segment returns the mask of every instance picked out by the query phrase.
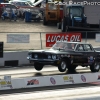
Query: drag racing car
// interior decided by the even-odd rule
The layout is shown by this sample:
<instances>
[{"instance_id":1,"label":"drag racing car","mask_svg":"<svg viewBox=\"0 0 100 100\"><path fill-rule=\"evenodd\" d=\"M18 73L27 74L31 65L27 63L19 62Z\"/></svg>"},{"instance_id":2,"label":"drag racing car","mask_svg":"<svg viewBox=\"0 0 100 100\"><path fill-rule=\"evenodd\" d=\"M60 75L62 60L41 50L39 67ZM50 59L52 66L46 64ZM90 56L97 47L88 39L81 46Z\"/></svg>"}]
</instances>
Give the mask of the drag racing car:
<instances>
[{"instance_id":1,"label":"drag racing car","mask_svg":"<svg viewBox=\"0 0 100 100\"><path fill-rule=\"evenodd\" d=\"M32 63L34 62L34 68L39 71L42 70L43 66L46 65L50 65L57 66L59 71L62 72L66 71L67 68L70 72L75 71L76 67L80 66L79 65L83 67L87 67L90 66L91 73L92 72L98 72L100 68L100 52L95 50L92 46L92 45L88 43L70 42L56 42L50 49L46 50L37 50L29 51L27 59Z\"/></svg>"}]
</instances>

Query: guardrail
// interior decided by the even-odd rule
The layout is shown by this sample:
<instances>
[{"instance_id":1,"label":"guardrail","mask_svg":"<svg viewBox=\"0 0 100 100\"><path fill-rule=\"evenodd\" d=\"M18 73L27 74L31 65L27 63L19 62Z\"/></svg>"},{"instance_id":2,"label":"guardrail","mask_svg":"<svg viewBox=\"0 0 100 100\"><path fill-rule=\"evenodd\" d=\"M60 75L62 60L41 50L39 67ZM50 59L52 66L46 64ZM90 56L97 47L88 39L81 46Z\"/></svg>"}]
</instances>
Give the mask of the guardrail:
<instances>
[{"instance_id":1,"label":"guardrail","mask_svg":"<svg viewBox=\"0 0 100 100\"><path fill-rule=\"evenodd\" d=\"M0 41L4 42L4 50L7 51L18 51L27 50L40 49L44 49L49 47L46 47L46 34L59 34L57 33L62 34L64 33L58 32L50 32L52 33L48 32L21 32L17 33L19 32L15 33L17 32L3 33L1 31L0 36ZM88 42L92 44L94 46L100 46L99 41L100 43L99 39L100 41L100 35L99 37L100 32L98 31L99 32L95 31L97 32L91 31L93 32L67 32L69 33L65 32L64 34L76 33L81 33L82 42ZM54 38L53 36L52 41ZM98 33L98 35L95 34Z\"/></svg>"},{"instance_id":2,"label":"guardrail","mask_svg":"<svg viewBox=\"0 0 100 100\"><path fill-rule=\"evenodd\" d=\"M62 85L77 84L89 83L96 82L100 82L100 73L86 73L84 74L76 74L60 75L47 76L41 77L43 76L37 77L32 77L22 78L12 79L11 76L4 76L4 79L1 79L0 82L0 90L9 90L16 89L29 88L40 87L55 86Z\"/></svg>"}]
</instances>

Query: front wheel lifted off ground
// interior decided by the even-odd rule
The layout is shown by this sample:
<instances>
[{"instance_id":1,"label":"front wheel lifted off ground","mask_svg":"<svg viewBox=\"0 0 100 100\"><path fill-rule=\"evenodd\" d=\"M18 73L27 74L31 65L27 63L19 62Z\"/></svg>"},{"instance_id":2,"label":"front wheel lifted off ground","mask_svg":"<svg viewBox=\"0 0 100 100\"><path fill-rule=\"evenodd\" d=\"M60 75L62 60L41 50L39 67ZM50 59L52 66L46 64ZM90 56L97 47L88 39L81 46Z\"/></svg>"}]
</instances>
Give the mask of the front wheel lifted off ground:
<instances>
[{"instance_id":1,"label":"front wheel lifted off ground","mask_svg":"<svg viewBox=\"0 0 100 100\"><path fill-rule=\"evenodd\" d=\"M42 70L43 68L43 64L35 63L34 64L34 68L38 71Z\"/></svg>"},{"instance_id":2,"label":"front wheel lifted off ground","mask_svg":"<svg viewBox=\"0 0 100 100\"><path fill-rule=\"evenodd\" d=\"M94 64L90 65L90 68L91 72L99 72L100 68L100 63L95 62Z\"/></svg>"},{"instance_id":3,"label":"front wheel lifted off ground","mask_svg":"<svg viewBox=\"0 0 100 100\"><path fill-rule=\"evenodd\" d=\"M61 72L62 72L66 71L67 67L67 62L65 60L61 60L58 66L58 70Z\"/></svg>"}]
</instances>

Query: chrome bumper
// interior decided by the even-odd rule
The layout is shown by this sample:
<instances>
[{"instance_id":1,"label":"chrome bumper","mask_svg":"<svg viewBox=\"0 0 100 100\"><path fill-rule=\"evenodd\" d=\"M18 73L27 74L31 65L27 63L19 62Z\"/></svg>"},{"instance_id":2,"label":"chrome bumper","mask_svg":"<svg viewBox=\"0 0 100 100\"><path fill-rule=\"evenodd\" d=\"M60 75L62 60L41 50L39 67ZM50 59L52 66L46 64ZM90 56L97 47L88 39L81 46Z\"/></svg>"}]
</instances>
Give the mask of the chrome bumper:
<instances>
[{"instance_id":1,"label":"chrome bumper","mask_svg":"<svg viewBox=\"0 0 100 100\"><path fill-rule=\"evenodd\" d=\"M27 58L28 60L39 61L56 61L60 59L51 60L53 59L35 59L28 57Z\"/></svg>"}]
</instances>

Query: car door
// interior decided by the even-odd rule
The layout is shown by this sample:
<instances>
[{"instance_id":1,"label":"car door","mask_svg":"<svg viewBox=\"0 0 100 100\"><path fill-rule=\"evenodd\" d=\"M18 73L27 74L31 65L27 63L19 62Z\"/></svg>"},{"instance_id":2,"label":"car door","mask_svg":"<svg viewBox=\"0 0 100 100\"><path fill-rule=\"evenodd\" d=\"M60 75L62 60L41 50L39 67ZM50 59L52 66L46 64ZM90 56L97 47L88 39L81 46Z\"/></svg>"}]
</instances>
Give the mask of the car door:
<instances>
[{"instance_id":1,"label":"car door","mask_svg":"<svg viewBox=\"0 0 100 100\"><path fill-rule=\"evenodd\" d=\"M83 44L78 44L75 50L75 54L73 60L74 64L75 63L81 64L84 63L84 62L86 58L84 54L85 50L84 49Z\"/></svg>"},{"instance_id":2,"label":"car door","mask_svg":"<svg viewBox=\"0 0 100 100\"><path fill-rule=\"evenodd\" d=\"M84 55L86 55L86 57L85 62L88 63L93 63L94 61L95 54L94 50L90 44L84 44L84 51L85 49Z\"/></svg>"}]
</instances>

